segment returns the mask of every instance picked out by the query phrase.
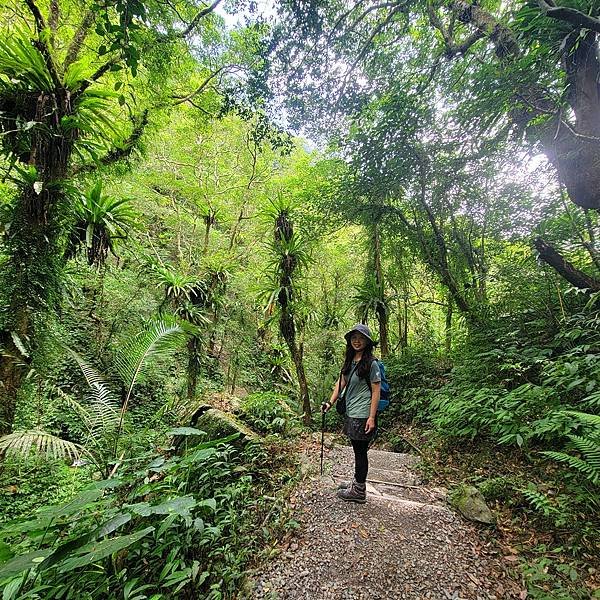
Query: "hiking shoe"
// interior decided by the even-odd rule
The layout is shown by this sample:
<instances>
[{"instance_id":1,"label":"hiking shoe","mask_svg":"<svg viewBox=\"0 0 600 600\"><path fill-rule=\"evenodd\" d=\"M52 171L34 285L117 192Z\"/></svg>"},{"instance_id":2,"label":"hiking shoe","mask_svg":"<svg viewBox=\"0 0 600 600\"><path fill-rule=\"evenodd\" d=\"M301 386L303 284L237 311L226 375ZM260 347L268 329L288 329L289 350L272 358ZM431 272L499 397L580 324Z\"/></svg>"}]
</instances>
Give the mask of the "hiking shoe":
<instances>
[{"instance_id":1,"label":"hiking shoe","mask_svg":"<svg viewBox=\"0 0 600 600\"><path fill-rule=\"evenodd\" d=\"M342 481L337 487L338 490L346 489L351 487L352 483L352 481Z\"/></svg>"},{"instance_id":2,"label":"hiking shoe","mask_svg":"<svg viewBox=\"0 0 600 600\"><path fill-rule=\"evenodd\" d=\"M339 489L337 493L337 497L344 500L362 504L366 502L366 485L357 483L358 482L353 481L349 487L344 489Z\"/></svg>"}]
</instances>

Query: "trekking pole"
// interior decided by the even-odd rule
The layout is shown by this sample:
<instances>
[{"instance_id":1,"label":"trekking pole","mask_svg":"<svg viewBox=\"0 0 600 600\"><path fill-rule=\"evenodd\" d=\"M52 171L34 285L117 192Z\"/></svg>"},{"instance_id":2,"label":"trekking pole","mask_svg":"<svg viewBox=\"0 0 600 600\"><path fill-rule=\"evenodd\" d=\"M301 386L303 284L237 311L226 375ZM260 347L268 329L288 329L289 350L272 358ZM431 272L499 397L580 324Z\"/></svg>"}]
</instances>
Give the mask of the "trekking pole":
<instances>
[{"instance_id":1,"label":"trekking pole","mask_svg":"<svg viewBox=\"0 0 600 600\"><path fill-rule=\"evenodd\" d=\"M321 443L320 466L320 474L322 477L323 473L323 469L324 451L324 440L325 418L325 412L323 409L322 412L321 435Z\"/></svg>"}]
</instances>

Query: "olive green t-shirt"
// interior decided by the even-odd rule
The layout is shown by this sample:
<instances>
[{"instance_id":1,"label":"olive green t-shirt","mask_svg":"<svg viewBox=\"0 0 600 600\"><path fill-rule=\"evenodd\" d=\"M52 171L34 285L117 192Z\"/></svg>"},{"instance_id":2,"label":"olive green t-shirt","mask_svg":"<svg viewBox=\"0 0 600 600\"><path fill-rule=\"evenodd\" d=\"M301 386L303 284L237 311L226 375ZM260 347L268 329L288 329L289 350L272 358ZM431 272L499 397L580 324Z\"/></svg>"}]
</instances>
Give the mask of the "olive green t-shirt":
<instances>
[{"instance_id":1,"label":"olive green t-shirt","mask_svg":"<svg viewBox=\"0 0 600 600\"><path fill-rule=\"evenodd\" d=\"M359 377L355 370L356 364L352 363L350 372L354 371L350 379L346 393L346 413L348 417L355 418L368 418L370 413L371 393L369 386L366 380ZM371 383L379 383L381 379L380 369L376 360L373 360L371 364L370 375L369 373Z\"/></svg>"}]
</instances>

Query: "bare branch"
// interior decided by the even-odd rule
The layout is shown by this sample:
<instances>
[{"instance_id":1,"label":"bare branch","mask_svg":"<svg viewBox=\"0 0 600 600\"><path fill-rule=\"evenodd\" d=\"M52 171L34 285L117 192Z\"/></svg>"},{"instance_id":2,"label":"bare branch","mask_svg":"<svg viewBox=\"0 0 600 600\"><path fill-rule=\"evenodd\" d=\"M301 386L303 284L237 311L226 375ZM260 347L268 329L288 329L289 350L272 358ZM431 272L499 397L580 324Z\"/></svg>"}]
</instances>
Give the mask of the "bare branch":
<instances>
[{"instance_id":1,"label":"bare branch","mask_svg":"<svg viewBox=\"0 0 600 600\"><path fill-rule=\"evenodd\" d=\"M25 0L25 3L29 9L33 16L36 24L36 28L38 32L38 38L34 43L35 46L41 53L54 85L56 89L60 89L62 86L56 67L54 63L50 49L47 44L43 39L41 33L48 28L39 9L33 0Z\"/></svg>"},{"instance_id":2,"label":"bare branch","mask_svg":"<svg viewBox=\"0 0 600 600\"><path fill-rule=\"evenodd\" d=\"M34 18L38 32L40 35L47 27L44 19L39 9L33 0L25 0L25 3L28 7Z\"/></svg>"},{"instance_id":3,"label":"bare branch","mask_svg":"<svg viewBox=\"0 0 600 600\"><path fill-rule=\"evenodd\" d=\"M214 11L217 6L219 5L222 0L215 0L211 5L199 11L197 15L193 19L182 33L177 36L180 37L185 37L191 33L196 27L201 20L203 18Z\"/></svg>"},{"instance_id":4,"label":"bare branch","mask_svg":"<svg viewBox=\"0 0 600 600\"><path fill-rule=\"evenodd\" d=\"M50 11L49 26L53 34L56 32L58 26L59 16L59 9L58 0L51 0L50 5Z\"/></svg>"},{"instance_id":5,"label":"bare branch","mask_svg":"<svg viewBox=\"0 0 600 600\"><path fill-rule=\"evenodd\" d=\"M446 50L444 54L448 58L452 58L455 56L465 54L471 46L484 36L484 32L478 29L464 40L460 43L456 43L453 39L453 35L451 29L446 30L443 24L431 2L429 2L427 7L429 19L432 26L441 32ZM453 15L451 25L453 30L454 17Z\"/></svg>"},{"instance_id":6,"label":"bare branch","mask_svg":"<svg viewBox=\"0 0 600 600\"><path fill-rule=\"evenodd\" d=\"M384 20L377 24L373 29L367 40L362 46L356 58L344 76L338 99L336 106L338 105L342 97L349 78L368 51L371 44L375 37L382 32L385 27L391 22L395 14L397 14L404 4L404 3L400 4L396 4L394 8L389 13Z\"/></svg>"},{"instance_id":7,"label":"bare branch","mask_svg":"<svg viewBox=\"0 0 600 600\"><path fill-rule=\"evenodd\" d=\"M199 87L187 95L183 97L179 97L175 96L177 99L174 104L177 105L182 104L190 100L205 90L213 79L219 74L231 69L239 69L243 68L239 65L224 65L215 71L201 83Z\"/></svg>"}]
</instances>

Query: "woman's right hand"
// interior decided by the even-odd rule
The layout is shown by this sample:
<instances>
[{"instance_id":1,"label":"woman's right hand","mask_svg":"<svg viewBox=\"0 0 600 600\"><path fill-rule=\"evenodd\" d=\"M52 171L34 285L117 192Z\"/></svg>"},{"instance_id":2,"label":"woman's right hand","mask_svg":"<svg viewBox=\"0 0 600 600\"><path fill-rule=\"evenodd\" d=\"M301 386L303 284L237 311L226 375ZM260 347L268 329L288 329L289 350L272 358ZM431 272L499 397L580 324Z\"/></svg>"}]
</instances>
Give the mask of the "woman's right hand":
<instances>
[{"instance_id":1,"label":"woman's right hand","mask_svg":"<svg viewBox=\"0 0 600 600\"><path fill-rule=\"evenodd\" d=\"M332 407L332 406L331 402L323 402L321 406L321 411L324 413L328 412Z\"/></svg>"}]
</instances>

